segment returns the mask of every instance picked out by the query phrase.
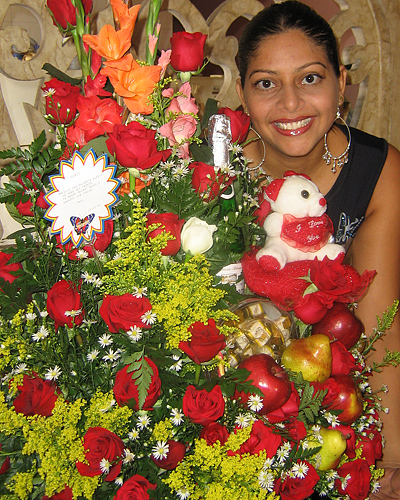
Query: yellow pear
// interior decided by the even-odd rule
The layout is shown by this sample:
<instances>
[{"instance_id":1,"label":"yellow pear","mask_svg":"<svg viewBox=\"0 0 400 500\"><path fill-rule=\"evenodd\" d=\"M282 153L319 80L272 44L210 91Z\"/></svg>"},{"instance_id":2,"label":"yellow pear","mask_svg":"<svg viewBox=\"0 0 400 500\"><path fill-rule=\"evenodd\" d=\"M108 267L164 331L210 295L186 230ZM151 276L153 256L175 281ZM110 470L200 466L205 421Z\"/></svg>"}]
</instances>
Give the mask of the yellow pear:
<instances>
[{"instance_id":1,"label":"yellow pear","mask_svg":"<svg viewBox=\"0 0 400 500\"><path fill-rule=\"evenodd\" d=\"M332 368L332 355L329 337L323 334L318 334L299 339L294 339L285 349L282 355L281 362L284 367L289 370L297 373L302 372L304 380L323 382L327 380L331 374Z\"/></svg>"},{"instance_id":2,"label":"yellow pear","mask_svg":"<svg viewBox=\"0 0 400 500\"><path fill-rule=\"evenodd\" d=\"M323 442L318 444L322 446L318 453L322 459L318 465L317 463L317 468L322 471L335 468L339 463L342 456L346 449L346 440L343 434L338 430L321 427L320 432Z\"/></svg>"}]
</instances>

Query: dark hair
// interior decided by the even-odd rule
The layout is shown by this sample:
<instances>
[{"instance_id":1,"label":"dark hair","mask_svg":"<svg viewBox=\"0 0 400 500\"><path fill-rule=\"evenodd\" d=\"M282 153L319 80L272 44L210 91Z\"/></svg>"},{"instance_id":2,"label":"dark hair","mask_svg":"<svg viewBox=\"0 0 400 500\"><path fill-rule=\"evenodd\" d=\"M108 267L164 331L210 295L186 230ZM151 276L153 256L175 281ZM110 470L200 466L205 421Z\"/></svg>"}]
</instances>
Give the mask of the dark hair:
<instances>
[{"instance_id":1,"label":"dark hair","mask_svg":"<svg viewBox=\"0 0 400 500\"><path fill-rule=\"evenodd\" d=\"M337 40L328 22L318 14L311 8L297 0L287 0L282 3L274 4L269 7L262 10L247 24L244 30L239 44L238 59L238 63L242 86L244 85L250 59L254 56L260 44L264 38L273 35L286 32L290 30L297 30L302 32L311 39L314 43L323 48L337 76L340 74L338 50Z\"/></svg>"}]
</instances>

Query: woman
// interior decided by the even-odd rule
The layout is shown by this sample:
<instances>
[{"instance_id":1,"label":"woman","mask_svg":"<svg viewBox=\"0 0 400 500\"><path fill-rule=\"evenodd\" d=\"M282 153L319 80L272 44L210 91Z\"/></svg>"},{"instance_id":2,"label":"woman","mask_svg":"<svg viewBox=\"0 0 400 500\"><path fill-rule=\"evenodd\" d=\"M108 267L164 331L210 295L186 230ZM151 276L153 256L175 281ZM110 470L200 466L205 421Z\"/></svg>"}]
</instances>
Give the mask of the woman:
<instances>
[{"instance_id":1,"label":"woman","mask_svg":"<svg viewBox=\"0 0 400 500\"><path fill-rule=\"evenodd\" d=\"M308 174L326 197L328 206L328 213L334 224L337 242L348 248L347 259L359 271L376 270L377 274L368 292L358 305L357 313L363 321L367 335L376 325L376 315L380 316L400 295L400 197L400 153L385 141L347 127L339 117L338 111L344 100L346 69L339 62L336 40L328 23L311 9L298 1L290 0L265 9L252 19L244 31L239 48L239 62L240 78L237 83L237 89L243 108L251 116L252 128L248 138L256 139L246 146L244 153L252 162L253 168L274 178L281 178L286 170ZM378 390L386 383L390 392L382 397L382 404L390 408L390 414L382 416L386 441L383 462L377 465L385 468L385 478L380 481L382 486L379 492L369 498L379 499L400 498L400 370L391 367L372 377L373 389ZM391 329L382 341L376 342L376 351L370 361L381 361L386 349L400 351L400 315L397 316Z\"/></svg>"}]
</instances>

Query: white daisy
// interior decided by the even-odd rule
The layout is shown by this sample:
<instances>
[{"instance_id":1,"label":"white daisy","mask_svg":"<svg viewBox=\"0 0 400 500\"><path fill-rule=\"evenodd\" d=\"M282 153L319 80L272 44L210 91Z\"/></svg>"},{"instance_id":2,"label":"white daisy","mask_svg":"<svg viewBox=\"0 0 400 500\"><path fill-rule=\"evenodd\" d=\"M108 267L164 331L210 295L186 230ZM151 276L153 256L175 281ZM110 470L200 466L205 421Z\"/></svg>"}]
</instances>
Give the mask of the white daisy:
<instances>
[{"instance_id":1,"label":"white daisy","mask_svg":"<svg viewBox=\"0 0 400 500\"><path fill-rule=\"evenodd\" d=\"M142 430L150 425L151 421L150 417L147 415L140 415L138 418L138 420L137 425L138 429Z\"/></svg>"},{"instance_id":2,"label":"white daisy","mask_svg":"<svg viewBox=\"0 0 400 500\"><path fill-rule=\"evenodd\" d=\"M95 349L88 353L86 357L87 357L88 361L95 361L93 360L97 359L99 352L97 349Z\"/></svg>"},{"instance_id":3,"label":"white daisy","mask_svg":"<svg viewBox=\"0 0 400 500\"><path fill-rule=\"evenodd\" d=\"M89 255L88 252L83 249L78 249L76 253L76 257L78 260L82 260L87 259Z\"/></svg>"},{"instance_id":4,"label":"white daisy","mask_svg":"<svg viewBox=\"0 0 400 500\"><path fill-rule=\"evenodd\" d=\"M142 329L135 325L136 326L131 326L129 330L126 332L129 338L134 342L135 342L139 341L142 337L143 334Z\"/></svg>"},{"instance_id":5,"label":"white daisy","mask_svg":"<svg viewBox=\"0 0 400 500\"><path fill-rule=\"evenodd\" d=\"M112 409L116 404L116 400L115 399L111 399L108 403L106 407L98 410L102 413L106 413Z\"/></svg>"},{"instance_id":6,"label":"white daisy","mask_svg":"<svg viewBox=\"0 0 400 500\"><path fill-rule=\"evenodd\" d=\"M93 284L96 288L100 288L102 286L103 282L99 277L96 277L93 282Z\"/></svg>"},{"instance_id":7,"label":"white daisy","mask_svg":"<svg viewBox=\"0 0 400 500\"><path fill-rule=\"evenodd\" d=\"M34 313L27 313L26 316L26 320L28 321L32 321L36 319L37 317L38 316Z\"/></svg>"},{"instance_id":8,"label":"white daisy","mask_svg":"<svg viewBox=\"0 0 400 500\"><path fill-rule=\"evenodd\" d=\"M44 318L48 316L48 312L46 311L42 311L39 313L42 318Z\"/></svg>"},{"instance_id":9,"label":"white daisy","mask_svg":"<svg viewBox=\"0 0 400 500\"><path fill-rule=\"evenodd\" d=\"M178 426L184 421L184 415L182 411L176 408L172 408L174 409L171 409L171 420L173 424L173 425Z\"/></svg>"},{"instance_id":10,"label":"white daisy","mask_svg":"<svg viewBox=\"0 0 400 500\"><path fill-rule=\"evenodd\" d=\"M268 471L264 470L263 470L259 473L258 480L261 488L266 490L270 492L272 492L274 488L274 477L272 473Z\"/></svg>"},{"instance_id":11,"label":"white daisy","mask_svg":"<svg viewBox=\"0 0 400 500\"><path fill-rule=\"evenodd\" d=\"M49 89L43 91L43 96L46 97L52 97L56 92L56 90L55 89L50 87L51 88L47 88Z\"/></svg>"},{"instance_id":12,"label":"white daisy","mask_svg":"<svg viewBox=\"0 0 400 500\"><path fill-rule=\"evenodd\" d=\"M119 477L115 479L114 483L118 486L122 486L123 484L123 478L121 477Z\"/></svg>"},{"instance_id":13,"label":"white daisy","mask_svg":"<svg viewBox=\"0 0 400 500\"><path fill-rule=\"evenodd\" d=\"M371 484L371 493L375 493L378 492L381 487L380 483L376 481L373 481Z\"/></svg>"},{"instance_id":14,"label":"white daisy","mask_svg":"<svg viewBox=\"0 0 400 500\"><path fill-rule=\"evenodd\" d=\"M245 428L249 426L251 420L249 416L245 414L241 413L236 417L235 424L237 425L241 428Z\"/></svg>"},{"instance_id":15,"label":"white daisy","mask_svg":"<svg viewBox=\"0 0 400 500\"><path fill-rule=\"evenodd\" d=\"M138 429L133 429L128 433L128 437L129 439L134 441L138 439L140 434Z\"/></svg>"},{"instance_id":16,"label":"white daisy","mask_svg":"<svg viewBox=\"0 0 400 500\"><path fill-rule=\"evenodd\" d=\"M46 372L45 377L46 380L57 380L61 374L62 372L62 371L57 365L53 367L55 368L51 368Z\"/></svg>"},{"instance_id":17,"label":"white daisy","mask_svg":"<svg viewBox=\"0 0 400 500\"><path fill-rule=\"evenodd\" d=\"M261 396L257 395L250 395L247 403L248 407L253 411L257 412L261 410L263 407L262 399Z\"/></svg>"},{"instance_id":18,"label":"white daisy","mask_svg":"<svg viewBox=\"0 0 400 500\"><path fill-rule=\"evenodd\" d=\"M109 349L108 353L105 355L104 355L102 359L106 362L114 362L118 360L121 356L119 352L119 350L114 351L111 349Z\"/></svg>"},{"instance_id":19,"label":"white daisy","mask_svg":"<svg viewBox=\"0 0 400 500\"><path fill-rule=\"evenodd\" d=\"M147 297L147 287L138 287L134 286L133 289L132 295L137 298Z\"/></svg>"},{"instance_id":20,"label":"white daisy","mask_svg":"<svg viewBox=\"0 0 400 500\"><path fill-rule=\"evenodd\" d=\"M328 422L332 425L333 428L339 425L340 425L339 418L337 415L334 415L329 412L325 412L324 415L324 416Z\"/></svg>"},{"instance_id":21,"label":"white daisy","mask_svg":"<svg viewBox=\"0 0 400 500\"><path fill-rule=\"evenodd\" d=\"M105 458L103 458L100 462L99 466L103 474L104 473L109 473L111 467L111 463Z\"/></svg>"},{"instance_id":22,"label":"white daisy","mask_svg":"<svg viewBox=\"0 0 400 500\"><path fill-rule=\"evenodd\" d=\"M296 477L299 478L304 479L306 476L309 470L309 469L308 465L304 462L300 462L293 465L292 469Z\"/></svg>"},{"instance_id":23,"label":"white daisy","mask_svg":"<svg viewBox=\"0 0 400 500\"><path fill-rule=\"evenodd\" d=\"M27 371L27 367L26 363L19 363L15 368L15 373L17 374L22 373L26 371Z\"/></svg>"},{"instance_id":24,"label":"white daisy","mask_svg":"<svg viewBox=\"0 0 400 500\"><path fill-rule=\"evenodd\" d=\"M173 354L172 359L176 362L172 364L169 369L172 371L174 371L179 372L182 368L183 364L183 360L178 356Z\"/></svg>"},{"instance_id":25,"label":"white daisy","mask_svg":"<svg viewBox=\"0 0 400 500\"><path fill-rule=\"evenodd\" d=\"M89 272L85 271L84 271L81 276L85 283L93 283L94 280L96 275L90 274Z\"/></svg>"},{"instance_id":26,"label":"white daisy","mask_svg":"<svg viewBox=\"0 0 400 500\"><path fill-rule=\"evenodd\" d=\"M149 310L150 311L146 311L141 317L141 320L144 324L149 325L153 325L156 321L156 314Z\"/></svg>"},{"instance_id":27,"label":"white daisy","mask_svg":"<svg viewBox=\"0 0 400 500\"><path fill-rule=\"evenodd\" d=\"M39 330L34 334L32 335L32 339L36 342L38 342L49 336L49 331L43 326L41 326Z\"/></svg>"},{"instance_id":28,"label":"white daisy","mask_svg":"<svg viewBox=\"0 0 400 500\"><path fill-rule=\"evenodd\" d=\"M189 491L185 488L181 488L177 490L176 489L176 493L179 499L180 500L185 500L189 498L190 496L190 495Z\"/></svg>"},{"instance_id":29,"label":"white daisy","mask_svg":"<svg viewBox=\"0 0 400 500\"><path fill-rule=\"evenodd\" d=\"M71 317L75 318L75 317L80 315L82 313L82 309L79 309L75 310L65 311L64 313L66 317Z\"/></svg>"},{"instance_id":30,"label":"white daisy","mask_svg":"<svg viewBox=\"0 0 400 500\"><path fill-rule=\"evenodd\" d=\"M157 443L152 449L152 454L154 458L158 459L162 459L167 458L167 457L169 450L169 446L166 441L157 441Z\"/></svg>"},{"instance_id":31,"label":"white daisy","mask_svg":"<svg viewBox=\"0 0 400 500\"><path fill-rule=\"evenodd\" d=\"M104 348L111 345L113 342L113 341L110 334L104 334L98 339L98 343Z\"/></svg>"},{"instance_id":32,"label":"white daisy","mask_svg":"<svg viewBox=\"0 0 400 500\"><path fill-rule=\"evenodd\" d=\"M134 461L135 455L136 454L132 453L129 449L124 449L124 456L123 463L129 463Z\"/></svg>"}]
</instances>

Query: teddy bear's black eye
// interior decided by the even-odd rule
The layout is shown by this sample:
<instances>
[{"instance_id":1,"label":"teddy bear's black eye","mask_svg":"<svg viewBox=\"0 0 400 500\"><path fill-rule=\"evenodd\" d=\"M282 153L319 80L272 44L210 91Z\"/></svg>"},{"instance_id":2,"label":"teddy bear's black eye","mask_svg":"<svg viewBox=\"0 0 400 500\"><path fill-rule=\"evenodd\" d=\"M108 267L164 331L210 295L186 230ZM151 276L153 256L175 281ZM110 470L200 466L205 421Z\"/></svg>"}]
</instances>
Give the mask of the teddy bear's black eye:
<instances>
[{"instance_id":1,"label":"teddy bear's black eye","mask_svg":"<svg viewBox=\"0 0 400 500\"><path fill-rule=\"evenodd\" d=\"M308 199L310 195L310 193L306 190L302 190L301 192L301 196L306 199Z\"/></svg>"}]
</instances>

